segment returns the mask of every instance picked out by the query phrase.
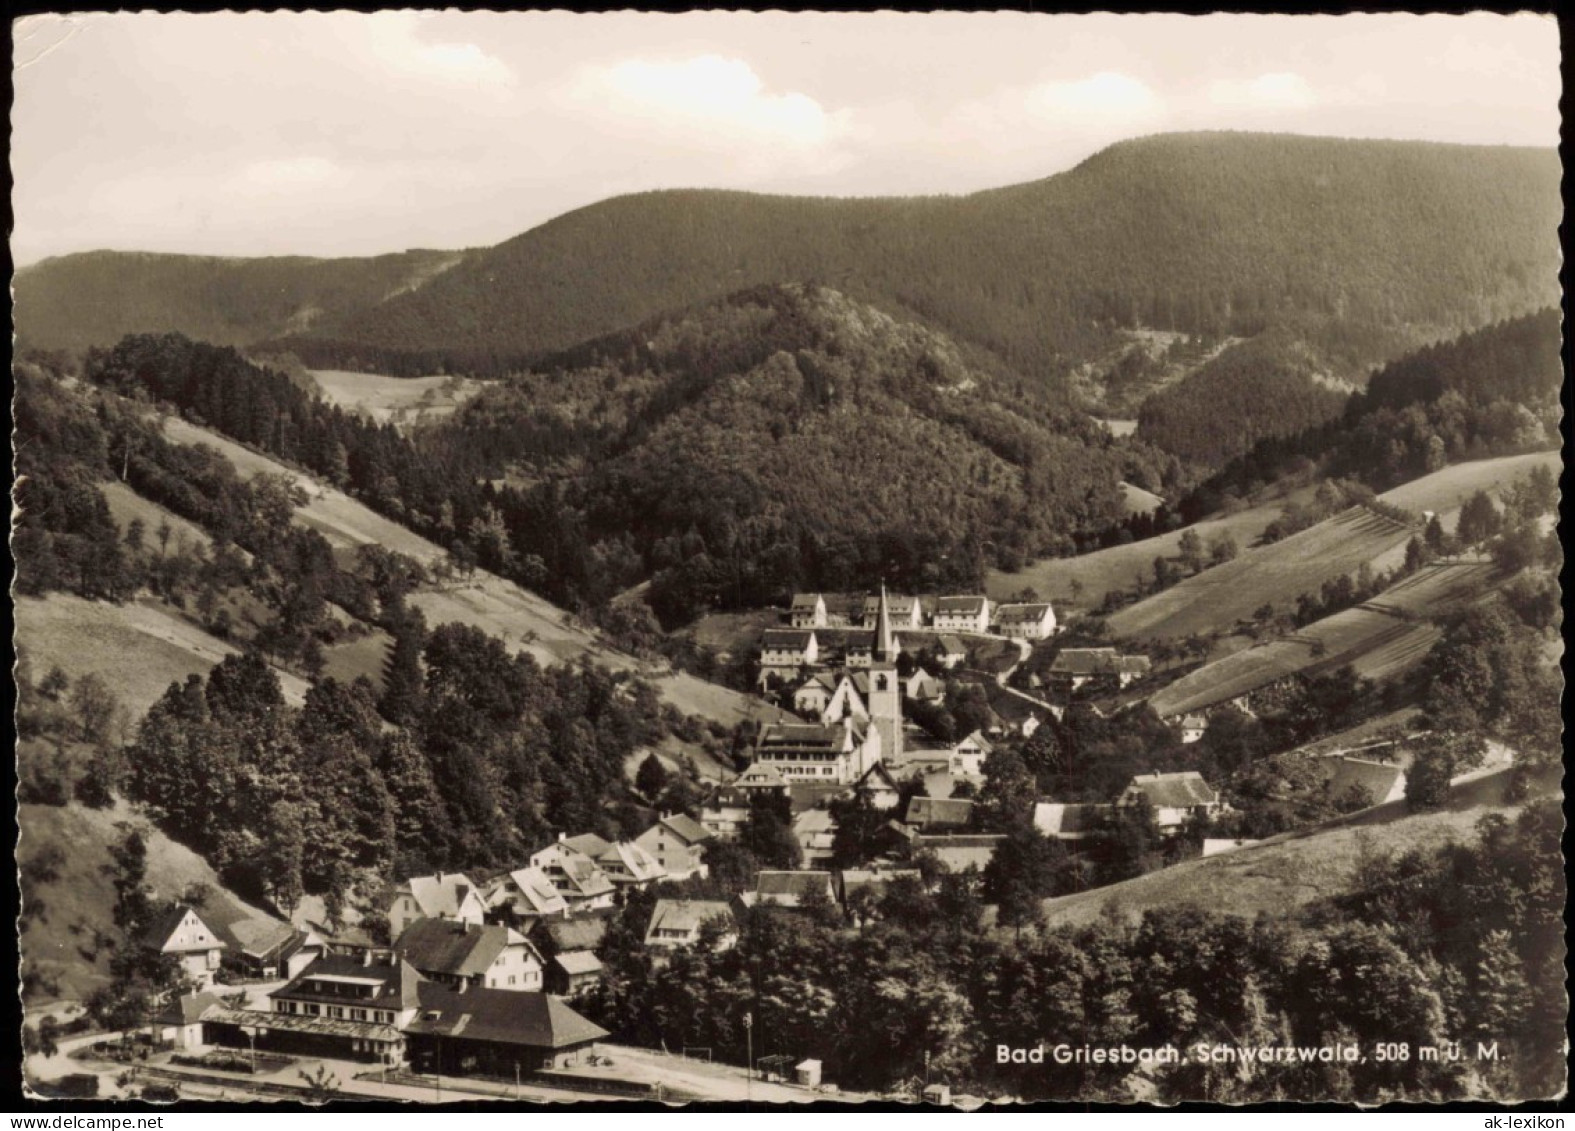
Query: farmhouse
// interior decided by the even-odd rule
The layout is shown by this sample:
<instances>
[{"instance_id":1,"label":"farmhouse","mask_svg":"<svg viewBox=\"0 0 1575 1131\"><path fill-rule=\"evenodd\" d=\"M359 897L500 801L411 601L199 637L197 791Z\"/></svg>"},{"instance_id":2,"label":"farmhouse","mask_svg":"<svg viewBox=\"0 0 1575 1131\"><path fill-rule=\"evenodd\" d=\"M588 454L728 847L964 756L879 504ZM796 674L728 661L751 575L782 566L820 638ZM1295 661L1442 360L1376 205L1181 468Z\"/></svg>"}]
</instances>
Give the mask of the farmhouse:
<instances>
[{"instance_id":1,"label":"farmhouse","mask_svg":"<svg viewBox=\"0 0 1575 1131\"><path fill-rule=\"evenodd\" d=\"M524 936L510 928L499 925L477 926L456 921L428 919L414 922L395 942L393 951L426 978L454 988L488 988L519 992L543 990L544 962L534 946Z\"/></svg>"},{"instance_id":2,"label":"farmhouse","mask_svg":"<svg viewBox=\"0 0 1575 1131\"><path fill-rule=\"evenodd\" d=\"M387 916L391 936L397 938L416 920L426 918L447 918L480 925L485 919L486 908L477 885L464 874L439 872L433 875L409 878L395 889Z\"/></svg>"},{"instance_id":3,"label":"farmhouse","mask_svg":"<svg viewBox=\"0 0 1575 1131\"><path fill-rule=\"evenodd\" d=\"M224 943L190 906L177 905L153 919L144 931L140 941L144 948L174 958L182 974L201 989L212 985L224 957Z\"/></svg>"},{"instance_id":4,"label":"farmhouse","mask_svg":"<svg viewBox=\"0 0 1575 1131\"><path fill-rule=\"evenodd\" d=\"M789 614L789 622L793 628L800 629L825 627L828 622L828 612L824 597L818 593L800 593L793 596Z\"/></svg>"},{"instance_id":5,"label":"farmhouse","mask_svg":"<svg viewBox=\"0 0 1575 1131\"><path fill-rule=\"evenodd\" d=\"M1064 694L1071 694L1087 688L1091 691L1123 689L1136 679L1148 673L1151 664L1146 656L1118 654L1113 647L1064 648L1053 660L1048 673L1048 683L1051 688Z\"/></svg>"},{"instance_id":6,"label":"farmhouse","mask_svg":"<svg viewBox=\"0 0 1575 1131\"><path fill-rule=\"evenodd\" d=\"M703 859L704 845L715 836L701 823L684 813L665 814L650 828L636 839L634 844L654 859L670 880L681 880L697 875L704 877L708 871Z\"/></svg>"},{"instance_id":7,"label":"farmhouse","mask_svg":"<svg viewBox=\"0 0 1575 1131\"><path fill-rule=\"evenodd\" d=\"M983 595L941 597L937 600L933 626L940 631L958 631L984 634L988 632L990 625L990 601Z\"/></svg>"},{"instance_id":8,"label":"farmhouse","mask_svg":"<svg viewBox=\"0 0 1575 1131\"><path fill-rule=\"evenodd\" d=\"M1002 604L996 611L996 628L999 635L1012 639L1033 640L1045 640L1057 632L1057 621L1051 605L1047 603L1033 604Z\"/></svg>"},{"instance_id":9,"label":"farmhouse","mask_svg":"<svg viewBox=\"0 0 1575 1131\"><path fill-rule=\"evenodd\" d=\"M1124 806L1146 800L1153 808L1156 824L1163 832L1178 828L1191 816L1211 816L1222 807L1219 795L1196 771L1136 775L1116 803Z\"/></svg>"},{"instance_id":10,"label":"farmhouse","mask_svg":"<svg viewBox=\"0 0 1575 1131\"><path fill-rule=\"evenodd\" d=\"M726 949L737 938L737 923L732 907L727 901L664 899L657 902L644 937L644 945L648 950L665 951L692 945L700 938L702 929L708 923L715 923L718 949Z\"/></svg>"}]
</instances>

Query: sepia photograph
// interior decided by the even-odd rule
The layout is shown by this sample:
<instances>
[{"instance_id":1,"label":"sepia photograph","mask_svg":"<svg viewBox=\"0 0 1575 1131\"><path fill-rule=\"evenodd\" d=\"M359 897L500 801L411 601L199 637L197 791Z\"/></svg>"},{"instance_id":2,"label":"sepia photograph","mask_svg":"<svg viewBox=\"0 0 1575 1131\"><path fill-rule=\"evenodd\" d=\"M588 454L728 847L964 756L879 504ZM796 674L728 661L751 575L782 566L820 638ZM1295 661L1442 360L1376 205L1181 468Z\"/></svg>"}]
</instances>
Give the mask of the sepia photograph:
<instances>
[{"instance_id":1,"label":"sepia photograph","mask_svg":"<svg viewBox=\"0 0 1575 1131\"><path fill-rule=\"evenodd\" d=\"M583 1111L611 1105L1007 1111L1019 1105L1544 1104L1567 1094L1562 741L1561 23L1550 13L1271 15L386 10L31 14L12 23L12 520L20 1108L182 1107Z\"/></svg>"}]
</instances>

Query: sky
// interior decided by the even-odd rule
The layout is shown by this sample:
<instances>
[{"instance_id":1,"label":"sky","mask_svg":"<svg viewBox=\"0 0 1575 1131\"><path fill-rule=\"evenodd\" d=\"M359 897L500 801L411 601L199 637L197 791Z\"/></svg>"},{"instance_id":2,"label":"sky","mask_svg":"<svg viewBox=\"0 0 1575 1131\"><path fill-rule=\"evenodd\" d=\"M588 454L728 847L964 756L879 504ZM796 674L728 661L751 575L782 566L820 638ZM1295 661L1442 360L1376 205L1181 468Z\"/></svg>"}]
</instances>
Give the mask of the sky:
<instances>
[{"instance_id":1,"label":"sky","mask_svg":"<svg viewBox=\"0 0 1575 1131\"><path fill-rule=\"evenodd\" d=\"M816 195L962 193L1054 175L1119 139L1177 130L1228 129L1485 144L1558 145L1559 27L1548 15L1241 16L975 14L489 13L391 11L385 13L91 14L28 17L14 25L12 152L15 262L98 248L225 255L370 255L407 249L489 246L573 209L622 193L680 186Z\"/></svg>"}]
</instances>

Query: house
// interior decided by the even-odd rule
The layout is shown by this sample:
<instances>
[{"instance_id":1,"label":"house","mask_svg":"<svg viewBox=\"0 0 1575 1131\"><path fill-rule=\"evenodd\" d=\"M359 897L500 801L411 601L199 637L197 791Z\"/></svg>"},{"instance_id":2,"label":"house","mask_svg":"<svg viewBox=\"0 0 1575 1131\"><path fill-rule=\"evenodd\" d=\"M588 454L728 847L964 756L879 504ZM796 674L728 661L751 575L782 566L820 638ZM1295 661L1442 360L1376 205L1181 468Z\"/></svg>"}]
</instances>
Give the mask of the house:
<instances>
[{"instance_id":1,"label":"house","mask_svg":"<svg viewBox=\"0 0 1575 1131\"><path fill-rule=\"evenodd\" d=\"M568 902L542 870L533 866L506 872L483 885L483 899L490 917L518 926L542 917L567 915L569 910Z\"/></svg>"},{"instance_id":2,"label":"house","mask_svg":"<svg viewBox=\"0 0 1575 1131\"><path fill-rule=\"evenodd\" d=\"M1324 792L1331 801L1342 803L1359 790L1361 796L1367 800L1367 806L1381 805L1400 800L1405 797L1406 771L1399 765L1349 757L1327 757L1318 760L1317 767L1324 780Z\"/></svg>"},{"instance_id":3,"label":"house","mask_svg":"<svg viewBox=\"0 0 1575 1131\"><path fill-rule=\"evenodd\" d=\"M996 718L997 733L1019 735L1025 738L1031 737L1052 713L1050 708L998 686L990 698L990 706Z\"/></svg>"},{"instance_id":4,"label":"house","mask_svg":"<svg viewBox=\"0 0 1575 1131\"><path fill-rule=\"evenodd\" d=\"M975 731L953 745L950 763L950 773L959 777L979 779L983 777L983 767L985 760L993 750L993 746L980 731Z\"/></svg>"},{"instance_id":5,"label":"house","mask_svg":"<svg viewBox=\"0 0 1575 1131\"><path fill-rule=\"evenodd\" d=\"M956 873L964 872L971 867L983 872L990 862L1001 842L1006 839L1005 834L917 834L913 842L915 848L932 853L948 871Z\"/></svg>"},{"instance_id":6,"label":"house","mask_svg":"<svg viewBox=\"0 0 1575 1131\"><path fill-rule=\"evenodd\" d=\"M224 1004L214 993L204 991L169 998L154 1016L152 1022L154 1032L158 1041L182 1050L192 1050L205 1045L203 1016L210 1008Z\"/></svg>"},{"instance_id":7,"label":"house","mask_svg":"<svg viewBox=\"0 0 1575 1131\"><path fill-rule=\"evenodd\" d=\"M412 922L422 918L447 918L480 925L485 920L486 908L477 885L463 873L440 873L408 878L395 889L388 913L390 936L398 938Z\"/></svg>"},{"instance_id":8,"label":"house","mask_svg":"<svg viewBox=\"0 0 1575 1131\"><path fill-rule=\"evenodd\" d=\"M762 870L757 875L756 890L744 893L741 899L746 906L770 905L797 909L812 892L823 893L828 902L834 902L835 896L829 872L816 870L794 871L778 871Z\"/></svg>"},{"instance_id":9,"label":"house","mask_svg":"<svg viewBox=\"0 0 1575 1131\"><path fill-rule=\"evenodd\" d=\"M944 799L916 796L909 799L903 823L924 832L931 830L966 828L970 821L974 804L972 800L948 798Z\"/></svg>"},{"instance_id":10,"label":"house","mask_svg":"<svg viewBox=\"0 0 1575 1131\"><path fill-rule=\"evenodd\" d=\"M837 691L839 680L832 672L820 671L810 676L793 694L793 709L795 713L808 717L821 718L825 715L833 694Z\"/></svg>"},{"instance_id":11,"label":"house","mask_svg":"<svg viewBox=\"0 0 1575 1131\"><path fill-rule=\"evenodd\" d=\"M917 628L923 625L922 605L917 597L887 594L886 598L890 620L894 628ZM877 594L865 597L862 612L862 623L865 628L875 628L878 620L880 598Z\"/></svg>"},{"instance_id":12,"label":"house","mask_svg":"<svg viewBox=\"0 0 1575 1131\"><path fill-rule=\"evenodd\" d=\"M955 635L943 634L937 638L934 648L937 661L946 669L951 670L967 660L967 651L963 644Z\"/></svg>"},{"instance_id":13,"label":"house","mask_svg":"<svg viewBox=\"0 0 1575 1131\"><path fill-rule=\"evenodd\" d=\"M858 781L854 787L855 795L867 798L873 808L884 810L895 808L900 799L900 793L898 787L884 762L876 762Z\"/></svg>"},{"instance_id":14,"label":"house","mask_svg":"<svg viewBox=\"0 0 1575 1131\"><path fill-rule=\"evenodd\" d=\"M684 813L665 814L650 828L635 839L634 844L654 859L669 879L680 880L695 876L705 877L708 871L704 858L704 846L716 836L701 823Z\"/></svg>"},{"instance_id":15,"label":"house","mask_svg":"<svg viewBox=\"0 0 1575 1131\"><path fill-rule=\"evenodd\" d=\"M284 921L260 917L230 923L219 931L227 945L223 964L245 980L264 981L293 978L325 952L325 942L314 930L299 929Z\"/></svg>"},{"instance_id":16,"label":"house","mask_svg":"<svg viewBox=\"0 0 1575 1131\"><path fill-rule=\"evenodd\" d=\"M1087 688L1091 691L1123 689L1133 681L1147 674L1151 663L1146 656L1118 654L1113 646L1063 649L1051 663L1047 682L1051 688L1064 694L1072 694Z\"/></svg>"},{"instance_id":17,"label":"house","mask_svg":"<svg viewBox=\"0 0 1575 1131\"><path fill-rule=\"evenodd\" d=\"M726 840L736 839L748 821L750 809L747 792L734 786L720 786L713 790L701 805L700 822L706 830L716 838ZM776 775L780 786L780 775Z\"/></svg>"},{"instance_id":18,"label":"house","mask_svg":"<svg viewBox=\"0 0 1575 1131\"><path fill-rule=\"evenodd\" d=\"M453 920L423 919L412 924L394 943L393 952L417 970L423 977L453 987L490 988L518 992L543 991L545 963L534 945L513 928L493 924L478 926Z\"/></svg>"},{"instance_id":19,"label":"house","mask_svg":"<svg viewBox=\"0 0 1575 1131\"><path fill-rule=\"evenodd\" d=\"M558 999L545 993L514 994L487 989L456 990L433 982L423 982L418 985L419 1014L404 1030L410 1062L416 1072L440 1072L450 1075L482 1074L506 1079L520 1072L567 1068L575 1064L609 1034Z\"/></svg>"},{"instance_id":20,"label":"house","mask_svg":"<svg viewBox=\"0 0 1575 1131\"><path fill-rule=\"evenodd\" d=\"M901 681L904 697L909 700L926 704L937 705L944 701L944 689L940 681L922 668L916 668L909 676Z\"/></svg>"},{"instance_id":21,"label":"house","mask_svg":"<svg viewBox=\"0 0 1575 1131\"><path fill-rule=\"evenodd\" d=\"M848 869L837 872L835 879L839 900L846 910L850 900L862 892L867 892L869 897L877 901L884 896L889 885L899 879L910 879L916 882L922 882L922 874L916 869L906 868L890 869L872 868L868 869Z\"/></svg>"},{"instance_id":22,"label":"house","mask_svg":"<svg viewBox=\"0 0 1575 1131\"><path fill-rule=\"evenodd\" d=\"M585 833L572 836L560 836L559 842L569 849L593 860L597 860L613 846L613 842L593 833Z\"/></svg>"},{"instance_id":23,"label":"house","mask_svg":"<svg viewBox=\"0 0 1575 1131\"><path fill-rule=\"evenodd\" d=\"M1160 774L1136 775L1117 801L1118 805L1129 805L1145 800L1152 806L1156 824L1163 831L1178 829L1189 817L1210 817L1223 807L1218 794L1196 770Z\"/></svg>"},{"instance_id":24,"label":"house","mask_svg":"<svg viewBox=\"0 0 1575 1131\"><path fill-rule=\"evenodd\" d=\"M828 622L828 612L824 597L818 593L801 593L793 595L789 615L789 622L794 629L808 629L825 627Z\"/></svg>"},{"instance_id":25,"label":"house","mask_svg":"<svg viewBox=\"0 0 1575 1131\"><path fill-rule=\"evenodd\" d=\"M937 600L933 627L939 631L968 632L984 634L990 630L990 603L987 597L979 595L941 597Z\"/></svg>"},{"instance_id":26,"label":"house","mask_svg":"<svg viewBox=\"0 0 1575 1131\"><path fill-rule=\"evenodd\" d=\"M1003 604L997 609L995 618L997 634L1011 639L1043 641L1057 632L1057 622L1052 606L1048 603L1027 604Z\"/></svg>"},{"instance_id":27,"label":"house","mask_svg":"<svg viewBox=\"0 0 1575 1131\"><path fill-rule=\"evenodd\" d=\"M1182 719L1180 725L1182 744L1191 744L1201 740L1206 731L1207 725L1206 716L1195 715L1188 715Z\"/></svg>"},{"instance_id":28,"label":"house","mask_svg":"<svg viewBox=\"0 0 1575 1131\"><path fill-rule=\"evenodd\" d=\"M777 723L764 726L757 740L752 767L769 767L776 770L784 782L815 780L846 784L854 783L881 755L881 739L877 728L850 718L835 724ZM737 784L745 786L742 777Z\"/></svg>"},{"instance_id":29,"label":"house","mask_svg":"<svg viewBox=\"0 0 1575 1131\"><path fill-rule=\"evenodd\" d=\"M787 781L776 765L769 763L757 763L752 765L731 783L733 789L748 795L757 790L770 790L781 791L787 788Z\"/></svg>"},{"instance_id":30,"label":"house","mask_svg":"<svg viewBox=\"0 0 1575 1131\"><path fill-rule=\"evenodd\" d=\"M709 923L716 923L718 949L729 947L737 937L737 922L731 905L725 901L703 900L663 899L657 901L644 937L644 945L648 950L665 951L692 945L699 939L702 927Z\"/></svg>"},{"instance_id":31,"label":"house","mask_svg":"<svg viewBox=\"0 0 1575 1131\"><path fill-rule=\"evenodd\" d=\"M633 842L620 842L610 845L596 859L596 863L615 886L643 890L651 884L666 877L665 871L650 854Z\"/></svg>"},{"instance_id":32,"label":"house","mask_svg":"<svg viewBox=\"0 0 1575 1131\"><path fill-rule=\"evenodd\" d=\"M181 974L201 989L211 986L221 966L225 950L224 943L190 906L182 904L173 907L153 919L143 932L140 940L143 947L170 957L178 964Z\"/></svg>"},{"instance_id":33,"label":"house","mask_svg":"<svg viewBox=\"0 0 1575 1131\"><path fill-rule=\"evenodd\" d=\"M815 867L829 862L833 855L833 845L838 823L827 808L811 808L797 814L792 821L792 831L799 845L804 867Z\"/></svg>"},{"instance_id":34,"label":"house","mask_svg":"<svg viewBox=\"0 0 1575 1131\"><path fill-rule=\"evenodd\" d=\"M548 992L562 996L574 996L598 985L602 978L603 965L593 952L584 950L564 951L552 957L547 968L547 984Z\"/></svg>"},{"instance_id":35,"label":"house","mask_svg":"<svg viewBox=\"0 0 1575 1131\"><path fill-rule=\"evenodd\" d=\"M1043 835L1052 839L1070 842L1084 840L1101 829L1112 809L1108 804L1039 802L1035 806L1032 817L1034 828Z\"/></svg>"},{"instance_id":36,"label":"house","mask_svg":"<svg viewBox=\"0 0 1575 1131\"><path fill-rule=\"evenodd\" d=\"M531 855L528 864L544 873L566 902L570 915L612 906L616 886L588 852L603 853L612 846L610 842L591 833L570 839L560 833L559 840Z\"/></svg>"},{"instance_id":37,"label":"house","mask_svg":"<svg viewBox=\"0 0 1575 1131\"><path fill-rule=\"evenodd\" d=\"M803 629L768 629L763 633L759 681L760 688L766 691L772 680L790 681L796 678L804 668L814 666L820 653L815 631Z\"/></svg>"}]
</instances>

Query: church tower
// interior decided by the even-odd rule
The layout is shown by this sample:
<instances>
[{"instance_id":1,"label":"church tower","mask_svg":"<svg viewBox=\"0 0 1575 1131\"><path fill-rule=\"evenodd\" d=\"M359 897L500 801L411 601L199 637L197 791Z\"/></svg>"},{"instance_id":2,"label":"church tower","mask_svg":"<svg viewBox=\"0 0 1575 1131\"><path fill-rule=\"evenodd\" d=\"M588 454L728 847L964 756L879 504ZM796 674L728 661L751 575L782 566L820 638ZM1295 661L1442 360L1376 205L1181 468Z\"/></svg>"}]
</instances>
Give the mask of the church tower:
<instances>
[{"instance_id":1,"label":"church tower","mask_svg":"<svg viewBox=\"0 0 1575 1131\"><path fill-rule=\"evenodd\" d=\"M869 671L869 714L881 738L881 760L896 765L902 761L903 744L902 701L901 686L896 666L897 648L892 629L885 588L881 585Z\"/></svg>"}]
</instances>

